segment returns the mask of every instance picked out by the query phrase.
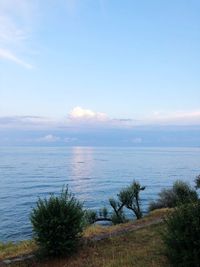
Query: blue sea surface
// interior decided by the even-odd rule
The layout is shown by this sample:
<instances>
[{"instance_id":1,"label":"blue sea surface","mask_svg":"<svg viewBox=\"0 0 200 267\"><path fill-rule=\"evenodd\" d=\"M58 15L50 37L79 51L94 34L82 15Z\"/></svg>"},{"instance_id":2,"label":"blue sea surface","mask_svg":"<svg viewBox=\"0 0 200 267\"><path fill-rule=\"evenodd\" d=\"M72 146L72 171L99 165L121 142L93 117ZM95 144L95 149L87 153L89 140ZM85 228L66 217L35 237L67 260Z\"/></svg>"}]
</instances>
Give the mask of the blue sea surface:
<instances>
[{"instance_id":1,"label":"blue sea surface","mask_svg":"<svg viewBox=\"0 0 200 267\"><path fill-rule=\"evenodd\" d=\"M146 190L141 193L143 211L146 211L150 200L156 199L158 194L162 188L166 188L171 186L175 180L180 179L188 182L192 184L194 179L200 172L200 148L146 148L98 147L0 147L0 241L17 241L31 238L31 225L29 219L30 213L36 202L39 197L46 197L51 193L59 193L64 185L68 184L71 191L75 194L77 198L84 202L85 207L93 209L98 209L104 206L108 206L108 199L115 196L121 188L127 185L134 179L140 181L141 185L146 186Z\"/></svg>"}]
</instances>

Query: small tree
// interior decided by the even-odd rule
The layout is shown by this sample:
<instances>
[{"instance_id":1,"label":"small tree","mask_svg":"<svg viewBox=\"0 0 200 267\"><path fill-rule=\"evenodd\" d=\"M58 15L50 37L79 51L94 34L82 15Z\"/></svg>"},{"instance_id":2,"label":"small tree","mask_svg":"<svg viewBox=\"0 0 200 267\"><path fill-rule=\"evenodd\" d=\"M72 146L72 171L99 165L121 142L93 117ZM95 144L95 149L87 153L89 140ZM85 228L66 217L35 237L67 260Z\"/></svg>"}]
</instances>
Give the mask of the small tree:
<instances>
[{"instance_id":1,"label":"small tree","mask_svg":"<svg viewBox=\"0 0 200 267\"><path fill-rule=\"evenodd\" d=\"M123 203L125 207L133 212L137 219L143 218L142 217L142 212L140 206L140 191L146 190L145 189L145 187L142 187L139 182L135 181L133 181L133 183L129 186L124 189L121 190L118 196L121 203Z\"/></svg>"},{"instance_id":2,"label":"small tree","mask_svg":"<svg viewBox=\"0 0 200 267\"><path fill-rule=\"evenodd\" d=\"M118 201L113 198L110 198L109 201L110 204L113 209L113 215L112 213L111 219L114 224L123 223L127 220L126 219L123 209L124 205L125 204Z\"/></svg>"},{"instance_id":3,"label":"small tree","mask_svg":"<svg viewBox=\"0 0 200 267\"><path fill-rule=\"evenodd\" d=\"M174 212L169 214L166 220L166 227L163 236L164 243L166 248L166 252L169 259L173 266L189 266L187 267L193 266L197 267L200 266L200 201L188 204L182 205L176 208L175 208Z\"/></svg>"},{"instance_id":4,"label":"small tree","mask_svg":"<svg viewBox=\"0 0 200 267\"><path fill-rule=\"evenodd\" d=\"M117 199L111 198L109 200L110 206L111 206L113 210L110 217L106 208L100 209L99 213L98 213L94 211L87 211L86 214L86 221L90 224L94 223L98 221L112 221L113 224L123 223L127 221L124 211L124 207L132 211L136 217L138 219L142 218L142 213L140 205L140 192L146 189L144 188L146 187L142 187L139 182L135 181L133 181L131 185L121 190L117 196Z\"/></svg>"},{"instance_id":5,"label":"small tree","mask_svg":"<svg viewBox=\"0 0 200 267\"><path fill-rule=\"evenodd\" d=\"M117 196L118 196L118 201L114 200L116 199L111 199L109 200L110 204L114 211L112 219L113 220L117 223L122 223L126 221L125 214L124 216L123 208L125 207L133 212L137 219L143 218L142 217L142 212L140 206L140 191L146 190L145 189L145 187L142 187L139 182L135 181L133 181L131 185L121 190Z\"/></svg>"},{"instance_id":6,"label":"small tree","mask_svg":"<svg viewBox=\"0 0 200 267\"><path fill-rule=\"evenodd\" d=\"M162 208L171 208L176 206L180 204L186 204L192 201L193 202L198 200L198 196L196 191L187 183L179 180L177 180L173 185L173 187L169 189L164 189L159 193L159 197L158 200L151 202L149 206L149 210L152 210Z\"/></svg>"},{"instance_id":7,"label":"small tree","mask_svg":"<svg viewBox=\"0 0 200 267\"><path fill-rule=\"evenodd\" d=\"M70 193L69 194L68 188L64 188L59 196L52 195L48 198L38 200L37 205L33 210L30 217L33 227L33 231L35 239L39 246L42 252L48 255L55 255L70 254L76 247L78 243L79 238L82 232L84 223L84 212L82 208L82 204Z\"/></svg>"}]
</instances>

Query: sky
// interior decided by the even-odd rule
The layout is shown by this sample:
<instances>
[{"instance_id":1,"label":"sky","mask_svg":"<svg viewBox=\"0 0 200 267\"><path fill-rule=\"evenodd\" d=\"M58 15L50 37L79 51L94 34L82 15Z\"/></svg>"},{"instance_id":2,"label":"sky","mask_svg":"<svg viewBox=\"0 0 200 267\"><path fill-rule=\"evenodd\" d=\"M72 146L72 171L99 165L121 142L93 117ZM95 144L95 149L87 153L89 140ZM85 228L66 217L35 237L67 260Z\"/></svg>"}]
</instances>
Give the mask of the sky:
<instances>
[{"instance_id":1,"label":"sky","mask_svg":"<svg viewBox=\"0 0 200 267\"><path fill-rule=\"evenodd\" d=\"M80 144L90 144L91 136L99 140L95 143L108 144L116 136L116 143L127 144L145 144L144 135L147 143L152 144L161 140L159 144L174 144L178 141L184 144L200 145L200 141L197 137L200 132L200 52L200 0L144 0L140 1L132 0L26 0L0 0L0 143L24 143L54 143L63 142L75 144L82 138ZM169 136L173 135L173 130L179 133L173 143ZM152 142L151 137L152 129L156 133ZM167 134L161 139L163 131ZM97 138L99 133L104 134ZM156 137L159 131L160 137ZM179 138L184 135L183 139Z\"/></svg>"}]
</instances>

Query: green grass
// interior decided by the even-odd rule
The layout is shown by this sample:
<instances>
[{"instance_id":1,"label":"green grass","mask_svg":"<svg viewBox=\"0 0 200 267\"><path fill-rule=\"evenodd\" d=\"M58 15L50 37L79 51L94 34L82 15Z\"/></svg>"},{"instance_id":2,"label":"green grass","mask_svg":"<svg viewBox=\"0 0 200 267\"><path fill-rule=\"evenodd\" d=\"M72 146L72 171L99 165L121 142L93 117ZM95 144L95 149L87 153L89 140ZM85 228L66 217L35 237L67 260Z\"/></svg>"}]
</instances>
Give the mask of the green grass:
<instances>
[{"instance_id":1,"label":"green grass","mask_svg":"<svg viewBox=\"0 0 200 267\"><path fill-rule=\"evenodd\" d=\"M76 254L67 259L66 258L32 262L32 263L15 265L13 266L54 267L65 267L63 266L72 267L130 267L134 266L143 267L163 267L170 266L164 254L164 249L160 234L164 226L163 222L155 225L147 226L143 228L101 241L91 243L82 247L80 247ZM0 245L0 258L4 258L16 256L16 255L29 253L35 251L37 248L33 241L28 241L17 244ZM129 223L110 227L111 228L99 227L91 227L87 229L84 235L88 237L101 233L117 231L134 223ZM143 219L136 222L133 225L139 225L161 217L169 211L167 210L162 210L160 211L155 211Z\"/></svg>"},{"instance_id":2,"label":"green grass","mask_svg":"<svg viewBox=\"0 0 200 267\"><path fill-rule=\"evenodd\" d=\"M80 248L78 252L66 260L65 258L59 259L54 259L42 261L37 261L27 265L14 265L17 266L48 267L117 267L165 267L170 266L164 254L164 250L162 241L160 237L160 232L163 227L163 223L158 225L154 225L132 232L127 233L123 235L94 243Z\"/></svg>"}]
</instances>

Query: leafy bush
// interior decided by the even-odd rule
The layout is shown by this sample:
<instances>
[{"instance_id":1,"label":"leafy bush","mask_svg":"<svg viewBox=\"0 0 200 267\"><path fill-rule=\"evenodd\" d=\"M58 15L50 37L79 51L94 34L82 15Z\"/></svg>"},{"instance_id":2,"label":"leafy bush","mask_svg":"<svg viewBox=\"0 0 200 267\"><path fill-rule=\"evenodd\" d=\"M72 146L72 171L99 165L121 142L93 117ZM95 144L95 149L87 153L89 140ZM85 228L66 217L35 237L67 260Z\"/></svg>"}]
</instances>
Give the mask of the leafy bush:
<instances>
[{"instance_id":1,"label":"leafy bush","mask_svg":"<svg viewBox=\"0 0 200 267\"><path fill-rule=\"evenodd\" d=\"M200 189L200 175L198 175L195 180L195 187L196 189Z\"/></svg>"},{"instance_id":2,"label":"leafy bush","mask_svg":"<svg viewBox=\"0 0 200 267\"><path fill-rule=\"evenodd\" d=\"M111 215L111 221L114 223L112 224L117 224L126 222L126 218L123 210L124 204L118 201L113 198L110 198L109 201L110 204L113 209L113 211Z\"/></svg>"},{"instance_id":3,"label":"leafy bush","mask_svg":"<svg viewBox=\"0 0 200 267\"><path fill-rule=\"evenodd\" d=\"M149 208L150 211L155 209L164 208L171 208L176 206L179 204L189 203L189 202L193 201L197 201L198 197L197 192L193 189L191 187L188 183L181 181L180 182L179 180L174 183L172 188L168 189L164 189L159 193L159 197L157 201L154 201L150 203Z\"/></svg>"},{"instance_id":4,"label":"leafy bush","mask_svg":"<svg viewBox=\"0 0 200 267\"><path fill-rule=\"evenodd\" d=\"M166 249L167 255L173 266L177 266L190 267L192 266L196 267L200 266L200 202L199 202L182 205L176 208L174 212L167 217L166 222L166 228L163 234L163 238Z\"/></svg>"},{"instance_id":5,"label":"leafy bush","mask_svg":"<svg viewBox=\"0 0 200 267\"><path fill-rule=\"evenodd\" d=\"M89 225L95 223L98 218L97 212L92 210L86 210L85 213L85 219L86 225Z\"/></svg>"},{"instance_id":6,"label":"leafy bush","mask_svg":"<svg viewBox=\"0 0 200 267\"><path fill-rule=\"evenodd\" d=\"M33 210L30 217L33 228L33 231L36 241L41 249L42 252L49 255L56 255L69 254L76 248L78 241L83 229L83 224L84 212L82 208L82 204L70 193L69 194L68 188L64 188L59 196L52 195L47 199L39 199L36 206Z\"/></svg>"},{"instance_id":7,"label":"leafy bush","mask_svg":"<svg viewBox=\"0 0 200 267\"><path fill-rule=\"evenodd\" d=\"M102 219L103 218L107 219L108 217L108 211L106 207L103 207L103 208L99 210L99 215Z\"/></svg>"},{"instance_id":8,"label":"leafy bush","mask_svg":"<svg viewBox=\"0 0 200 267\"><path fill-rule=\"evenodd\" d=\"M101 209L100 208L99 212L92 210L86 210L85 213L85 222L86 226L93 224L96 222L101 221L110 221L108 222L112 221L110 217L108 215L108 211L106 207L105 207Z\"/></svg>"}]
</instances>

